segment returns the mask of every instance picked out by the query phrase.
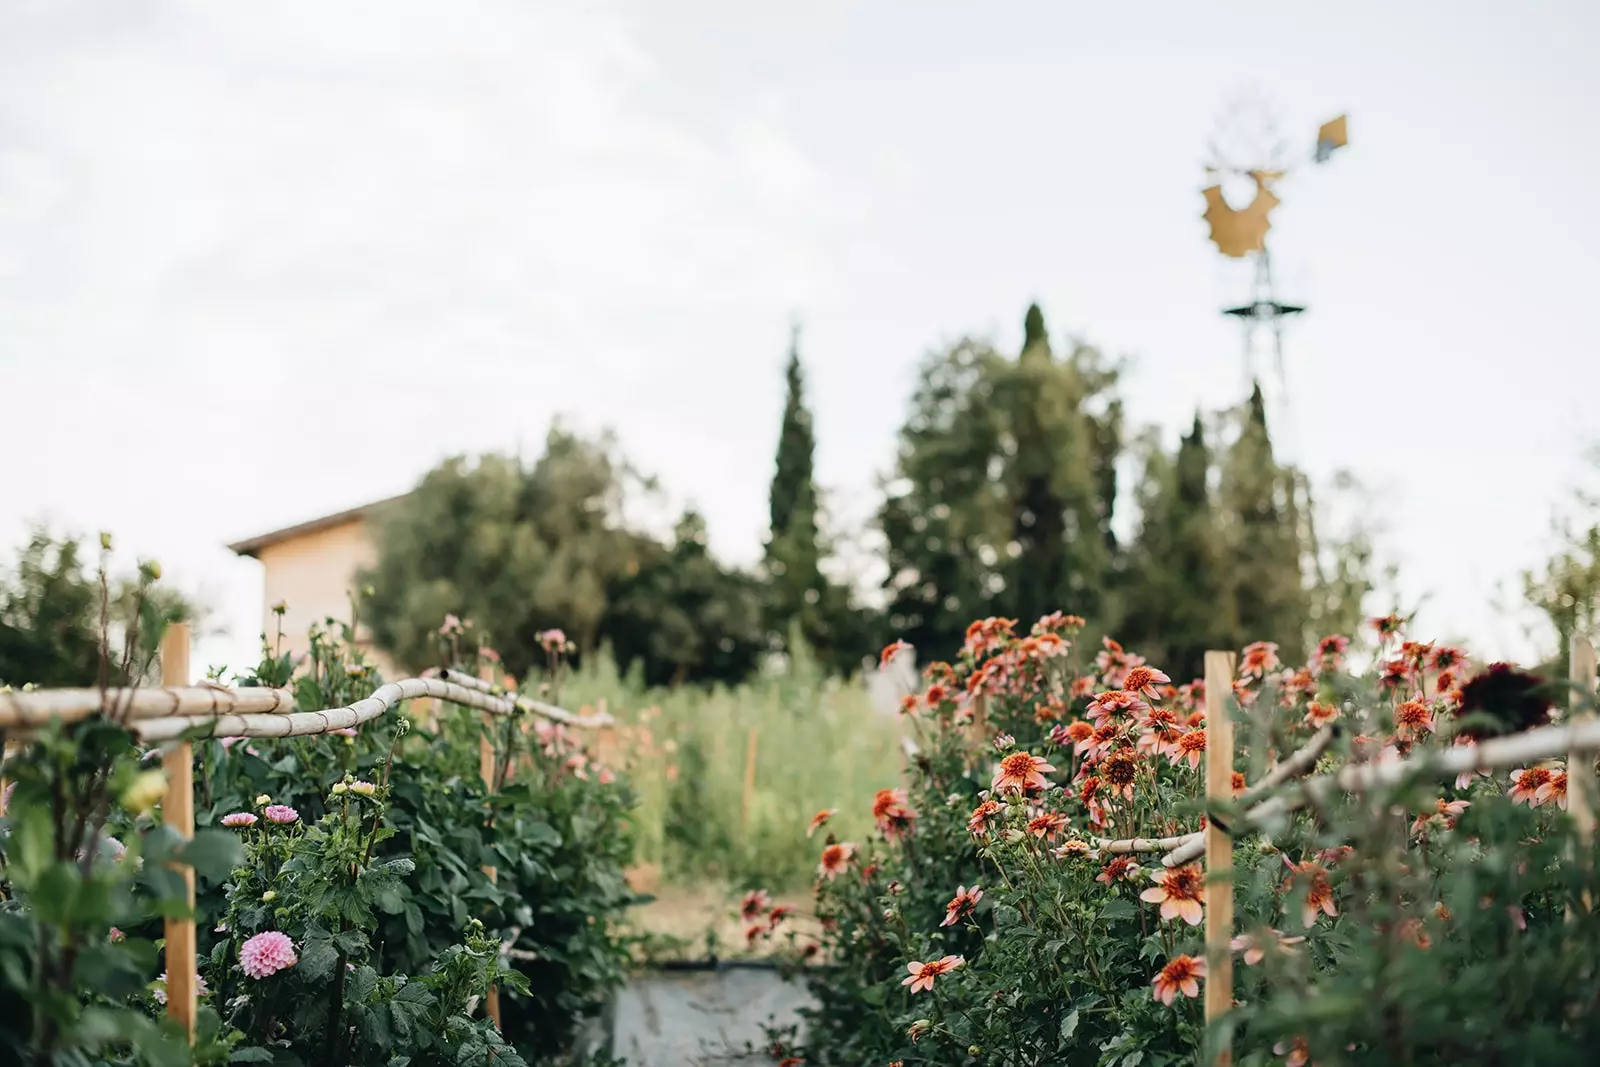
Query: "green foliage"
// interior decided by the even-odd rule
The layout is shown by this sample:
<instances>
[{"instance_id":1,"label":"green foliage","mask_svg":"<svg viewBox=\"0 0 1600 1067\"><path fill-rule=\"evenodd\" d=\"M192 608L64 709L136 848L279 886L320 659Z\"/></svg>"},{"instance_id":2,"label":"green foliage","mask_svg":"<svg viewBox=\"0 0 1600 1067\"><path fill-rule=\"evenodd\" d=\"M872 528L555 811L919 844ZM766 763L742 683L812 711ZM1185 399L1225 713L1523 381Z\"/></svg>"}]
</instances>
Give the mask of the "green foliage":
<instances>
[{"instance_id":1,"label":"green foliage","mask_svg":"<svg viewBox=\"0 0 1600 1067\"><path fill-rule=\"evenodd\" d=\"M500 985L504 1035L511 1048L495 1051L496 1062L565 1062L580 1029L622 979L628 948L616 929L622 912L636 900L621 874L633 845L625 823L632 794L606 769L592 763L576 737L539 721L501 720L486 728L479 713L446 707L398 730L379 720L345 736L202 743L200 823L215 823L231 812L261 812L263 796L296 809L309 831L286 834L261 822L244 833L263 838L257 861L226 886L201 884L202 930L225 927L206 949L220 980L248 984L227 970L242 937L268 927L291 933L302 950L296 978L321 983L294 996L342 1006L341 1062L362 1062L389 1041L417 1041L417 1063L445 1055L482 1058L500 1039L464 1006L488 984ZM309 657L296 684L301 707L335 706L371 692L381 681L350 642L351 627L330 622L312 633ZM304 1010L287 1029L320 1051L333 1017L327 1007ZM493 745L497 789L486 788L479 769L480 740ZM250 1015L234 1020L252 1034L287 1020ZM254 680L272 677L282 658L269 647ZM345 993L338 992L339 957L356 966ZM565 671L557 656L544 682L558 686ZM509 975L499 969L501 941L512 954ZM446 1040L437 1048L415 1035L421 1028ZM477 986L461 985L473 973L488 975ZM373 784L370 798L354 783ZM268 843L294 848L274 853Z\"/></svg>"},{"instance_id":2,"label":"green foliage","mask_svg":"<svg viewBox=\"0 0 1600 1067\"><path fill-rule=\"evenodd\" d=\"M546 660L539 635L559 626L571 634L581 658L607 640L627 663L638 661L652 681L737 677L752 664L759 648L758 600L748 578L720 567L705 551L703 523L691 512L684 516L676 543L669 547L623 525L624 506L645 483L627 467L610 436L588 441L557 427L550 432L544 453L531 467L512 457L491 454L445 461L374 523L378 564L360 579L368 591L363 608L378 643L411 671L444 664L457 654L493 645L509 671L519 679ZM453 644L440 629L448 615L470 621L473 626Z\"/></svg>"},{"instance_id":3,"label":"green foliage","mask_svg":"<svg viewBox=\"0 0 1600 1067\"><path fill-rule=\"evenodd\" d=\"M1306 476L1274 458L1259 387L1239 411L1225 413L1226 443L1216 451L1208 446L1200 413L1172 456L1153 445L1146 448L1145 475L1135 494L1141 523L1122 560L1120 634L1166 666L1176 678L1198 677L1205 649L1238 646L1262 636L1296 659L1310 643L1326 633L1353 632L1362 623L1364 602L1375 587L1373 536L1359 485L1348 473L1337 474L1325 501L1314 501ZM1349 513L1338 528L1326 521L1339 512Z\"/></svg>"},{"instance_id":4,"label":"green foliage","mask_svg":"<svg viewBox=\"0 0 1600 1067\"><path fill-rule=\"evenodd\" d=\"M1103 1067L1210 1062L1201 1009L1203 872L1112 850L1104 838L1166 836L1196 828L1204 775L1187 754L1206 738L1198 691L1160 683L1137 657L1109 644L1090 664L1069 648L1076 620L1053 615L1019 638L1005 619L978 623L954 666L932 664L913 719L921 746L904 789L878 792L872 837L828 835L813 924L791 937L798 955L826 961L807 975L816 1001L803 1046L783 1034L784 1050L813 1064L909 1063L954 1065ZM1444 1066L1464 1062L1586 1064L1599 1037L1593 1007L1600 995L1597 848L1559 810L1567 779L1557 762L1502 778L1415 776L1362 795L1319 792L1305 805L1294 782L1280 788L1284 799L1303 803L1234 847L1237 1007L1228 1017L1234 1062ZM1284 757L1328 720L1346 727L1322 765L1406 756L1420 760L1473 731L1483 682L1459 689L1429 680L1438 672L1464 669L1461 651L1408 642L1383 645L1371 675L1349 674L1342 641L1326 641L1307 667L1281 669L1266 643L1245 649L1234 707L1240 764L1259 780L1272 752ZM1550 711L1525 679L1498 682L1535 721ZM941 964L926 990L909 985L928 963ZM1105 729L1086 748L1078 722ZM976 721L972 693L983 695L985 719Z\"/></svg>"},{"instance_id":5,"label":"green foliage","mask_svg":"<svg viewBox=\"0 0 1600 1067\"><path fill-rule=\"evenodd\" d=\"M847 674L859 669L870 642L865 615L852 604L851 590L825 575L822 565L830 550L820 529L822 509L814 476L815 440L811 414L806 404L796 329L786 369L787 391L769 496L770 521L763 564L765 587L764 623L769 644L787 649L796 629L813 654L835 671Z\"/></svg>"},{"instance_id":6,"label":"green foliage","mask_svg":"<svg viewBox=\"0 0 1600 1067\"><path fill-rule=\"evenodd\" d=\"M705 519L692 509L685 511L677 524L670 548L641 540L638 571L619 582L601 625L613 656L628 664L639 663L643 674L654 682L679 683L692 680L743 678L754 670L766 644L761 615L762 592L753 576L723 568L709 552Z\"/></svg>"},{"instance_id":7,"label":"green foliage","mask_svg":"<svg viewBox=\"0 0 1600 1067\"><path fill-rule=\"evenodd\" d=\"M785 888L805 884L816 867L815 848L805 835L806 820L839 797L893 783L901 765L899 721L876 708L863 684L831 678L802 644L795 645L784 672L755 676L737 686L650 688L636 676L621 676L601 658L591 658L562 685L570 707L604 705L619 720L618 743L638 803L631 816L636 835L635 863L660 865L666 877L683 884L730 883ZM744 780L751 731L756 734L756 766L746 822ZM843 825L864 831L871 823L842 815Z\"/></svg>"},{"instance_id":8,"label":"green foliage","mask_svg":"<svg viewBox=\"0 0 1600 1067\"><path fill-rule=\"evenodd\" d=\"M516 1066L524 1061L474 1009L492 984L525 991L526 978L501 964L498 939L486 935L481 921L467 920L465 941L444 947L415 977L386 969L371 940L381 915L404 911L408 879L417 869L411 857L381 858L374 849L396 833L385 821L389 785L344 777L327 798L326 813L312 825L271 817L284 809L261 802L256 824L238 831L246 843L246 857L225 886L227 904L218 939L207 956L206 972L229 1024L241 1029L249 1046L271 1049L274 1063L390 1064L397 1054L416 1064L452 1064L493 1051L493 1061ZM285 937L294 944L296 958L286 966L252 970L244 962L259 935Z\"/></svg>"},{"instance_id":9,"label":"green foliage","mask_svg":"<svg viewBox=\"0 0 1600 1067\"><path fill-rule=\"evenodd\" d=\"M1310 551L1303 523L1309 508L1300 478L1274 458L1260 385L1255 385L1241 415L1239 429L1220 464L1219 499L1222 521L1227 596L1237 628L1227 645L1236 647L1251 639L1274 642L1289 658L1300 659L1305 651L1310 610L1305 569Z\"/></svg>"},{"instance_id":10,"label":"green foliage","mask_svg":"<svg viewBox=\"0 0 1600 1067\"><path fill-rule=\"evenodd\" d=\"M1554 522L1558 548L1541 567L1522 573L1522 588L1525 602L1539 613L1556 639L1552 667L1559 676L1567 676L1571 641L1574 635L1600 633L1600 522L1592 518L1600 504L1600 496L1579 488L1566 512ZM1600 447L1589 454L1590 465L1600 471Z\"/></svg>"},{"instance_id":11,"label":"green foliage","mask_svg":"<svg viewBox=\"0 0 1600 1067\"><path fill-rule=\"evenodd\" d=\"M164 1019L148 988L156 973L162 917L182 913L186 906L184 884L164 863L181 858L204 875L225 871L238 856L237 844L225 835L201 834L185 845L150 814L165 791L164 774L145 760L124 722L125 709L107 707L106 713L68 724L53 722L8 751L2 773L9 783L0 818L0 1042L15 1063L85 1067L91 1064L166 1065L224 1062L236 1037L221 1030L214 1012L201 1011L195 1049ZM40 599L22 605L29 618L56 620L60 646L44 677L60 669L79 682L124 687L147 673L171 603L154 585L159 569L148 564L115 595L106 574L106 542L96 583L83 578L72 541L58 547L38 536L23 556L22 588ZM89 656L78 647L90 617L109 615L113 595L125 624L125 653L113 661L109 649L97 643ZM81 592L99 586L101 608L83 604ZM12 662L47 663L49 656Z\"/></svg>"},{"instance_id":12,"label":"green foliage","mask_svg":"<svg viewBox=\"0 0 1600 1067\"><path fill-rule=\"evenodd\" d=\"M78 537L57 537L40 526L32 530L10 571L0 571L0 684L76 687L94 686L100 682L102 638L121 644L118 660L141 668L130 672L133 678L143 680L167 624L196 620L196 607L172 590L154 585L155 564L146 562L134 576L118 578L88 570L84 541Z\"/></svg>"},{"instance_id":13,"label":"green foliage","mask_svg":"<svg viewBox=\"0 0 1600 1067\"><path fill-rule=\"evenodd\" d=\"M1045 604L1068 603L1085 612L1099 609L1108 595L1115 544L1112 523L1121 440L1121 408L1114 395L1118 374L1094 349L1077 344L1065 359L1054 356L1036 306L1028 315L1028 345L1013 361L980 342L966 340L926 360L901 440L897 466L878 520L886 541L891 624L912 644L932 655L948 654L959 646L967 619L987 614L1038 615Z\"/></svg>"},{"instance_id":14,"label":"green foliage","mask_svg":"<svg viewBox=\"0 0 1600 1067\"><path fill-rule=\"evenodd\" d=\"M1139 488L1140 527L1130 552L1125 587L1123 634L1129 641L1144 649L1181 679L1200 676L1205 649L1229 646L1237 628L1231 599L1224 595L1226 576L1221 528L1210 483L1212 460L1198 411L1189 433L1182 438L1175 459L1153 447L1146 459L1145 477Z\"/></svg>"}]
</instances>

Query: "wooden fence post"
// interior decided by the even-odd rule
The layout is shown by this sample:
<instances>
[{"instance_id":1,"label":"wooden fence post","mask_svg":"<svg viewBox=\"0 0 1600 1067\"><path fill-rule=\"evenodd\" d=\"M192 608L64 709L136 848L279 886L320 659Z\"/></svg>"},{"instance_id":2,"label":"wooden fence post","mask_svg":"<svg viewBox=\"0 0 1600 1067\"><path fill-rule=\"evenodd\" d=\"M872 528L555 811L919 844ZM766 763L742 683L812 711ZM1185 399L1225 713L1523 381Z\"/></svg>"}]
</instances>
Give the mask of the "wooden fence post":
<instances>
[{"instance_id":1,"label":"wooden fence post","mask_svg":"<svg viewBox=\"0 0 1600 1067\"><path fill-rule=\"evenodd\" d=\"M184 1027L190 1043L194 1043L197 1008L197 955L196 930L193 912L195 905L195 875L191 866L176 865L186 883L186 917L165 919L165 957L167 973L167 1013ZM191 742L181 740L168 749L163 758L167 787L163 808L164 823L187 841L194 836L193 769L193 751ZM166 687L187 686L190 681L190 627L182 622L169 626L163 637L160 653L162 686Z\"/></svg>"},{"instance_id":2,"label":"wooden fence post","mask_svg":"<svg viewBox=\"0 0 1600 1067\"><path fill-rule=\"evenodd\" d=\"M1594 752L1573 750L1567 760L1569 812L1584 839L1592 838L1596 827L1596 777ZM1595 694L1597 669L1595 648L1587 638L1575 634L1570 642L1569 674L1576 690L1570 698L1571 722L1593 718L1593 709L1581 709L1582 703Z\"/></svg>"},{"instance_id":3,"label":"wooden fence post","mask_svg":"<svg viewBox=\"0 0 1600 1067\"><path fill-rule=\"evenodd\" d=\"M1208 818L1205 841L1205 921L1206 947L1205 1018L1208 1028L1232 1009L1233 992L1232 941L1234 921L1231 838ZM1206 713L1206 793L1208 805L1231 801L1233 795L1234 733L1229 701L1233 694L1235 656L1232 652L1207 651L1204 656ZM1213 1063L1229 1063L1231 1041L1219 1037Z\"/></svg>"},{"instance_id":4,"label":"wooden fence post","mask_svg":"<svg viewBox=\"0 0 1600 1067\"><path fill-rule=\"evenodd\" d=\"M753 725L748 731L747 754L744 774L741 813L741 825L743 830L748 830L755 789L758 745L758 729Z\"/></svg>"},{"instance_id":5,"label":"wooden fence post","mask_svg":"<svg viewBox=\"0 0 1600 1067\"><path fill-rule=\"evenodd\" d=\"M495 727L495 717L486 712L483 716L484 731L480 739L480 772L487 792L493 790L496 766L496 753L491 737ZM501 1009L497 986L492 986L487 990L485 1002L486 1014L498 1030L501 1025ZM480 667L478 676L482 681L492 682L494 677L493 668L484 663ZM497 882L497 867L486 864L482 869L492 883Z\"/></svg>"}]
</instances>

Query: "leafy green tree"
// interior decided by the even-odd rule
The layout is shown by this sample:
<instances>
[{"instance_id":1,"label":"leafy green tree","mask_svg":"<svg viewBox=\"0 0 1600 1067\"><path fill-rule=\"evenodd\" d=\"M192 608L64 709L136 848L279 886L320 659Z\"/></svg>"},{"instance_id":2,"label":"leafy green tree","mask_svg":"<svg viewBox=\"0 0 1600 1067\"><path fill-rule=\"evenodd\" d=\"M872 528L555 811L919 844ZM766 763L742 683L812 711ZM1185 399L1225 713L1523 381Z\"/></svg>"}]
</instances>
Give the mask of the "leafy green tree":
<instances>
[{"instance_id":1,"label":"leafy green tree","mask_svg":"<svg viewBox=\"0 0 1600 1067\"><path fill-rule=\"evenodd\" d=\"M645 683L655 685L702 679L735 681L752 673L765 646L761 617L761 592L753 576L722 567L709 552L706 524L701 514L687 509L677 523L671 548L640 539L638 570L618 583L603 621L603 630L620 664L639 664Z\"/></svg>"},{"instance_id":2,"label":"leafy green tree","mask_svg":"<svg viewBox=\"0 0 1600 1067\"><path fill-rule=\"evenodd\" d=\"M624 505L652 484L627 465L611 435L586 440L558 426L549 433L545 451L531 466L512 456L454 457L427 474L415 490L375 519L376 565L363 575L365 612L378 644L411 670L438 664L447 651L439 630L448 614L472 623L457 644L494 647L511 673L520 678L547 660L538 635L560 628L576 643L580 657L609 644L624 670L637 661L651 682L741 679L753 667L761 644L760 603L753 578L721 567L707 550L704 521L693 512L685 513L670 547L626 525Z\"/></svg>"},{"instance_id":3,"label":"leafy green tree","mask_svg":"<svg viewBox=\"0 0 1600 1067\"><path fill-rule=\"evenodd\" d=\"M111 641L119 648L133 642L128 654L129 663L149 663L167 624L174 622L203 622L204 610L175 591L151 583L160 573L154 563L142 563L143 578L109 577L104 591L105 615L102 620L102 592L99 575L89 569L82 538L56 536L42 526L33 528L11 567L0 571L0 683L34 684L46 687L83 687L97 684L101 665L102 623Z\"/></svg>"},{"instance_id":4,"label":"leafy green tree","mask_svg":"<svg viewBox=\"0 0 1600 1067\"><path fill-rule=\"evenodd\" d=\"M895 476L878 520L886 542L891 625L930 655L948 655L959 643L968 620L992 613L1027 619L1058 609L1103 615L1116 552L1112 521L1116 492L1115 468L1122 446L1121 409L1115 398L1117 371L1093 349L1078 343L1064 359L1053 354L1041 311L1033 305L1024 320L1024 348L1014 360L979 342L967 339L927 359L902 434Z\"/></svg>"},{"instance_id":5,"label":"leafy green tree","mask_svg":"<svg viewBox=\"0 0 1600 1067\"><path fill-rule=\"evenodd\" d=\"M1600 512L1600 497L1580 488L1574 493L1573 506L1553 523L1558 548L1542 566L1522 573L1523 598L1543 619L1556 638L1556 649L1550 665L1552 676L1565 679L1569 673L1570 644L1574 635L1600 636L1600 522L1593 517ZM1600 471L1600 447L1590 454L1590 463Z\"/></svg>"},{"instance_id":6,"label":"leafy green tree","mask_svg":"<svg viewBox=\"0 0 1600 1067\"><path fill-rule=\"evenodd\" d=\"M590 442L558 426L549 432L544 453L530 467L514 456L453 457L425 475L415 490L374 519L377 564L360 579L367 590L365 613L378 643L412 670L438 663L442 652L439 629L448 614L474 622L472 641L491 644L518 678L545 659L537 635L548 629L563 629L584 652L597 648L609 590L639 563L639 538L624 528L620 518L629 473L610 435Z\"/></svg>"}]
</instances>

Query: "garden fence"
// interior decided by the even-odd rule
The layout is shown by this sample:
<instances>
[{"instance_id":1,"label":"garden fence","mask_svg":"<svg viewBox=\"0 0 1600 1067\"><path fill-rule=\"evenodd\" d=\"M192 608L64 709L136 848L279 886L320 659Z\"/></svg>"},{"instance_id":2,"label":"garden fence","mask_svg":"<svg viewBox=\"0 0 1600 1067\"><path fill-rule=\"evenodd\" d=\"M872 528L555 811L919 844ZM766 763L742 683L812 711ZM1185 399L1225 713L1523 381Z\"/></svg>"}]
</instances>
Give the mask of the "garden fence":
<instances>
[{"instance_id":1,"label":"garden fence","mask_svg":"<svg viewBox=\"0 0 1600 1067\"><path fill-rule=\"evenodd\" d=\"M1110 853L1161 853L1164 866L1178 866L1204 857L1206 872L1206 1018L1210 1024L1232 1008L1233 885L1230 877L1234 837L1270 825L1290 812L1340 794L1356 794L1408 780L1449 780L1464 772L1499 770L1560 758L1569 760L1569 810L1584 835L1592 835L1596 825L1594 752L1600 751L1600 722L1593 714L1597 656L1589 640L1576 636L1571 645L1570 670L1575 692L1574 713L1560 724L1413 758L1349 764L1331 773L1306 778L1335 737L1327 727L1237 796L1233 788L1235 749L1228 699L1234 688L1235 654L1226 651L1205 653L1207 827L1199 832L1162 838L1098 839L1093 845ZM162 688L141 689L63 689L0 693L0 730L33 729L52 720L77 721L102 712L123 718L143 741L161 744L168 785L162 817L179 836L194 836L192 737L306 737L356 726L382 716L406 700L432 698L481 711L489 718L530 714L573 727L602 730L602 746L614 720L604 710L585 716L497 688L490 680L453 671L385 684L363 699L341 708L297 710L288 690L189 685L189 627L172 625L162 643ZM169 1013L192 1033L198 1003L193 870L183 866L191 916L165 920ZM494 786L493 750L484 737L481 768L486 785ZM756 739L752 731L748 741L746 796ZM1238 813L1226 826L1215 814L1226 808ZM492 989L486 1010L498 1022L497 1002Z\"/></svg>"},{"instance_id":2,"label":"garden fence","mask_svg":"<svg viewBox=\"0 0 1600 1067\"><path fill-rule=\"evenodd\" d=\"M101 713L123 720L142 741L160 745L168 786L162 806L164 822L182 838L194 837L193 740L197 737L305 737L355 727L388 713L407 700L431 698L482 711L486 718L532 715L575 728L606 730L614 721L604 710L586 716L496 687L491 680L447 670L434 677L405 679L382 685L369 696L341 708L296 710L293 694L285 689L190 685L190 629L185 623L169 626L161 645L161 688L51 689L0 692L0 731L28 731L54 720L79 721ZM185 1028L193 1041L198 996L194 869L176 865L186 881L189 916L165 920L168 1014ZM486 786L494 787L494 755L487 735L482 741L481 770ZM497 992L491 989L485 1010L499 1023Z\"/></svg>"}]
</instances>

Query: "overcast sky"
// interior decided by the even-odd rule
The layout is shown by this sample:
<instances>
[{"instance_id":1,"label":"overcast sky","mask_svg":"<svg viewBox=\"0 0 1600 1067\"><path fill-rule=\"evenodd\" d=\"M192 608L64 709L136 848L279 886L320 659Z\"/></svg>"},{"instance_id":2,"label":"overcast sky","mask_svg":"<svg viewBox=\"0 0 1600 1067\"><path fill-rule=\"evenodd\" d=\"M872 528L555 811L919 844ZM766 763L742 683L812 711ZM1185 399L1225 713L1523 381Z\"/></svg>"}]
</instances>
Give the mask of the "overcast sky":
<instances>
[{"instance_id":1,"label":"overcast sky","mask_svg":"<svg viewBox=\"0 0 1600 1067\"><path fill-rule=\"evenodd\" d=\"M1216 309L1248 296L1248 270L1213 253L1200 218L1205 145L1229 96L1254 85L1270 100L1298 159L1323 120L1348 110L1352 145L1324 168L1300 167L1281 188L1272 241L1284 300L1311 306L1287 336L1290 423L1275 434L1317 478L1347 466L1378 490L1385 542L1430 633L1467 637L1486 654L1525 654L1522 621L1494 609L1495 588L1546 552L1548 521L1600 429L1600 327L1595 316L1600 8L1590 3L1232 4L709 3L680 0L591 5L502 0L233 3L169 0L0 0L0 376L6 456L0 463L0 544L16 544L30 518L85 533L104 528L212 602L231 633L202 646L199 662L252 660L261 607L260 566L227 553L223 543L404 490L448 453L537 446L557 413L585 428L615 427L632 456L708 514L715 548L735 561L756 557L782 395L781 367L791 319L802 321L822 480L847 518L868 515L922 355L965 332L1015 347L1028 301L1039 300L1051 327L1129 357L1129 413L1174 435L1195 409L1237 402L1244 390L1238 332Z\"/></svg>"}]
</instances>

